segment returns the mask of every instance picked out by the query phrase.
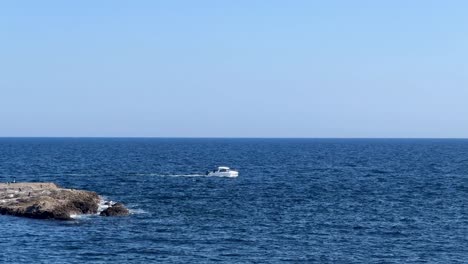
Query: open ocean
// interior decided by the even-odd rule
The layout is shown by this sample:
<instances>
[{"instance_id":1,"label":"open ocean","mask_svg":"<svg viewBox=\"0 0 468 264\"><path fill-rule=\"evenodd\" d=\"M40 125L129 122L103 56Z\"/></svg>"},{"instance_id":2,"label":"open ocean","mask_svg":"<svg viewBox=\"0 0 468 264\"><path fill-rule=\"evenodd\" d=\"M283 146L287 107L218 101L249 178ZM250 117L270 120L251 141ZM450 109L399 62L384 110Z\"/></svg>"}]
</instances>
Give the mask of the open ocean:
<instances>
[{"instance_id":1,"label":"open ocean","mask_svg":"<svg viewBox=\"0 0 468 264\"><path fill-rule=\"evenodd\" d=\"M96 191L108 199L123 202L132 210L132 216L111 218L84 216L72 221L36 220L0 215L0 263L216 263L468 263L468 140L416 139L257 139L60 138L1 138L0 143L0 181L35 181L54 182L64 187ZM236 168L241 172L238 178L206 177L203 173L221 164Z\"/></svg>"}]
</instances>

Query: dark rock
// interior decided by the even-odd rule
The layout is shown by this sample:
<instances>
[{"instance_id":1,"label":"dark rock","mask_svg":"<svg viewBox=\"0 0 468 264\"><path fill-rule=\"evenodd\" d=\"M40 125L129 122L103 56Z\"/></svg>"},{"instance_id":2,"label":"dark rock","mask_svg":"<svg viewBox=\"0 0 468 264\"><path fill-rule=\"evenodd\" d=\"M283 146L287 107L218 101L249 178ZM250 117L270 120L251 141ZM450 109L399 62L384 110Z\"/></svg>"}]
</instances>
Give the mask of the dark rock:
<instances>
[{"instance_id":1,"label":"dark rock","mask_svg":"<svg viewBox=\"0 0 468 264\"><path fill-rule=\"evenodd\" d=\"M121 203L117 203L110 207L109 207L101 212L100 215L103 216L125 216L129 215L129 210Z\"/></svg>"},{"instance_id":2,"label":"dark rock","mask_svg":"<svg viewBox=\"0 0 468 264\"><path fill-rule=\"evenodd\" d=\"M13 184L0 184L0 214L5 214L17 216L41 219L50 219L67 220L71 219L71 215L90 214L97 214L100 198L97 193L88 191L60 188L56 185L52 183L15 183ZM123 215L126 209L123 205L119 205L108 214L111 215Z\"/></svg>"}]
</instances>

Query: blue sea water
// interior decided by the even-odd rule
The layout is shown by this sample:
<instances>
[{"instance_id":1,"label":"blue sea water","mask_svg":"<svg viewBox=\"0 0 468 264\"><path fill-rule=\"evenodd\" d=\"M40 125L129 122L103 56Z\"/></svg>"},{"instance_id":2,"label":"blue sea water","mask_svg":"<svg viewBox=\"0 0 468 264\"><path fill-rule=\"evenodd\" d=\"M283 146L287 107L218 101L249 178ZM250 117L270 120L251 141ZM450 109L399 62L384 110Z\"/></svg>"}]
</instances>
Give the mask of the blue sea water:
<instances>
[{"instance_id":1,"label":"blue sea water","mask_svg":"<svg viewBox=\"0 0 468 264\"><path fill-rule=\"evenodd\" d=\"M166 139L44 138L2 138L0 142L0 181L40 181L55 182L64 187L96 191L108 199L125 203L133 212L129 217L106 218L97 216L85 216L72 221L36 220L0 215L0 263L212 263L216 262L237 263L468 263L468 140L338 139ZM241 174L238 178L205 177L204 172L220 164L238 168Z\"/></svg>"}]
</instances>

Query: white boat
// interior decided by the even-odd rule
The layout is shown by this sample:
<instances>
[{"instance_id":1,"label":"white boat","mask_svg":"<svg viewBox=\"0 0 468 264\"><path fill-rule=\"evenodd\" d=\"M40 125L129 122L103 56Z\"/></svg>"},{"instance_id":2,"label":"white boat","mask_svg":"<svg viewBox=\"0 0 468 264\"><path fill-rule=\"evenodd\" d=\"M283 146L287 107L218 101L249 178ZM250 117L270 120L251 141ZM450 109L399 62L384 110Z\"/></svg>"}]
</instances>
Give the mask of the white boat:
<instances>
[{"instance_id":1,"label":"white boat","mask_svg":"<svg viewBox=\"0 0 468 264\"><path fill-rule=\"evenodd\" d=\"M229 177L237 177L238 175L238 171L231 169L228 167L227 167L221 166L223 167L218 167L217 169L210 171L209 171L205 174L208 176Z\"/></svg>"}]
</instances>

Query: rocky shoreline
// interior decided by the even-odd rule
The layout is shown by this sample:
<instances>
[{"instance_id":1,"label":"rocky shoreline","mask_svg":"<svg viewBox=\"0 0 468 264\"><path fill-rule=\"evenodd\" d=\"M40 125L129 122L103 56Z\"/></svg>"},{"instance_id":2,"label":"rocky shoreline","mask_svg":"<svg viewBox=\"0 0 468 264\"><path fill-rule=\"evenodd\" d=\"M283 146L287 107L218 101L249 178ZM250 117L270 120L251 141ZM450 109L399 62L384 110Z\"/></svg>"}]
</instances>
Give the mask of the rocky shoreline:
<instances>
[{"instance_id":1,"label":"rocky shoreline","mask_svg":"<svg viewBox=\"0 0 468 264\"><path fill-rule=\"evenodd\" d=\"M39 219L71 220L73 215L94 214L100 213L101 216L122 216L130 214L128 210L122 203L107 203L106 208L101 212L99 212L99 204L102 202L100 197L97 193L90 191L61 188L53 183L0 183L0 214Z\"/></svg>"}]
</instances>

